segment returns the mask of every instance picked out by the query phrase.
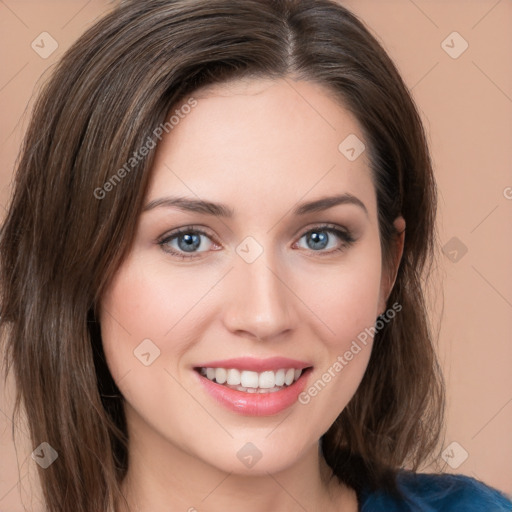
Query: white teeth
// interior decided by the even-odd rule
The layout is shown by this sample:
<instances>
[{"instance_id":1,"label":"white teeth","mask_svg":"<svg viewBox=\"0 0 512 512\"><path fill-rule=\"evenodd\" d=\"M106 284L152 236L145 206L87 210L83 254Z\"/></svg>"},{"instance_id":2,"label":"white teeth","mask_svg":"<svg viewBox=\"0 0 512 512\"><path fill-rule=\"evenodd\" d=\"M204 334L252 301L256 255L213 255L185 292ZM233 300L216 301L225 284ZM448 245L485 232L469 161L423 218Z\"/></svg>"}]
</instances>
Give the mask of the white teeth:
<instances>
[{"instance_id":1,"label":"white teeth","mask_svg":"<svg viewBox=\"0 0 512 512\"><path fill-rule=\"evenodd\" d=\"M262 372L259 376L259 386L260 388L269 389L275 387L275 373L272 371L264 371L266 372Z\"/></svg>"},{"instance_id":2,"label":"white teeth","mask_svg":"<svg viewBox=\"0 0 512 512\"><path fill-rule=\"evenodd\" d=\"M265 393L278 391L285 386L289 386L294 382L298 380L302 374L303 370L291 368L274 371L269 370L259 373L254 371L220 368L200 368L200 374L217 383L231 386L235 389L250 393Z\"/></svg>"},{"instance_id":3,"label":"white teeth","mask_svg":"<svg viewBox=\"0 0 512 512\"><path fill-rule=\"evenodd\" d=\"M257 388L258 386L258 373L253 371L247 371L245 370L241 372L241 377L240 382L241 386L249 388Z\"/></svg>"},{"instance_id":4,"label":"white teeth","mask_svg":"<svg viewBox=\"0 0 512 512\"><path fill-rule=\"evenodd\" d=\"M278 386L283 386L285 381L285 376L286 370L282 369L279 369L275 374L275 385Z\"/></svg>"},{"instance_id":5,"label":"white teeth","mask_svg":"<svg viewBox=\"0 0 512 512\"><path fill-rule=\"evenodd\" d=\"M239 370L235 369L228 369L227 372L227 384L232 385L240 385L241 383L241 378Z\"/></svg>"},{"instance_id":6,"label":"white teeth","mask_svg":"<svg viewBox=\"0 0 512 512\"><path fill-rule=\"evenodd\" d=\"M215 378L216 382L220 384L224 384L227 380L227 373L226 369L222 368L219 368L215 369ZM212 380L214 379L209 379Z\"/></svg>"},{"instance_id":7,"label":"white teeth","mask_svg":"<svg viewBox=\"0 0 512 512\"><path fill-rule=\"evenodd\" d=\"M288 385L292 385L290 384L294 381L294 377L295 373L294 369L289 369L286 371L285 380L285 384Z\"/></svg>"}]
</instances>

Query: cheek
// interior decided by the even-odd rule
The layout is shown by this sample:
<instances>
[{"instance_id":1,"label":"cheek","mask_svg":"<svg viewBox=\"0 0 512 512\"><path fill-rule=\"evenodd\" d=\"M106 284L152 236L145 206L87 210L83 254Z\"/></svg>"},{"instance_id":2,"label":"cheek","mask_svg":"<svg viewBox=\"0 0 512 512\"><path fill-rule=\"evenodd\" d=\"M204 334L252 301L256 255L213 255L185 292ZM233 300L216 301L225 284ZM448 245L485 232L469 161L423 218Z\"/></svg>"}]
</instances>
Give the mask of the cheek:
<instances>
[{"instance_id":1,"label":"cheek","mask_svg":"<svg viewBox=\"0 0 512 512\"><path fill-rule=\"evenodd\" d=\"M324 284L323 291L318 291L311 290L311 296L316 297L318 304L318 310L328 326L334 333L330 339L334 344L356 334L359 330L363 329L376 320L379 300L379 280L380 274L371 269L363 272L352 272L345 274L341 272L339 276L334 277Z\"/></svg>"},{"instance_id":2,"label":"cheek","mask_svg":"<svg viewBox=\"0 0 512 512\"><path fill-rule=\"evenodd\" d=\"M146 340L150 340L157 347L156 352L160 351L159 362L172 360L174 365L193 337L193 332L197 329L198 321L190 321L197 312L196 307L209 288L215 283L214 277L205 275L204 278L191 278L190 273L173 272L169 277L169 268L156 262L144 262L135 258L127 261L119 271L101 302L100 320L102 328L102 336L105 353L109 353L113 365L122 366L126 372L135 362L133 350L138 351L138 346L144 342L148 347L152 347ZM164 341L173 338L173 344Z\"/></svg>"},{"instance_id":3,"label":"cheek","mask_svg":"<svg viewBox=\"0 0 512 512\"><path fill-rule=\"evenodd\" d=\"M170 411L192 409L195 414L200 415L202 410L191 405L190 397L173 377L180 379L179 369L182 357L198 338L201 325L198 316L200 312L199 301L215 283L215 276L205 274L203 279L191 278L190 272L170 272L169 267L160 261L131 257L120 268L101 301L100 319L103 347L107 363L113 378L126 401L129 411L137 411L131 417L131 421L139 421L139 415L162 432L172 424L177 431L180 425Z\"/></svg>"},{"instance_id":4,"label":"cheek","mask_svg":"<svg viewBox=\"0 0 512 512\"><path fill-rule=\"evenodd\" d=\"M330 349L339 351L350 345L350 341L375 323L378 315L381 281L381 264L379 248L373 240L369 240L364 246L351 253L347 253L347 257L335 268L331 267L320 271L316 270L313 278L302 280L302 285L298 289L301 296L306 298L307 306L317 314L319 332L324 333L323 339Z\"/></svg>"},{"instance_id":5,"label":"cheek","mask_svg":"<svg viewBox=\"0 0 512 512\"><path fill-rule=\"evenodd\" d=\"M365 372L371 355L373 330L378 314L380 294L381 264L379 247L372 242L365 250L361 249L351 257L346 259L336 272L331 271L323 276L317 273L317 281L304 284L301 293L308 297L308 304L318 317L316 334L322 333L321 362L315 370L307 387L299 398L299 402L308 409L308 415L319 419L322 423L321 428L325 433L356 392Z\"/></svg>"}]
</instances>

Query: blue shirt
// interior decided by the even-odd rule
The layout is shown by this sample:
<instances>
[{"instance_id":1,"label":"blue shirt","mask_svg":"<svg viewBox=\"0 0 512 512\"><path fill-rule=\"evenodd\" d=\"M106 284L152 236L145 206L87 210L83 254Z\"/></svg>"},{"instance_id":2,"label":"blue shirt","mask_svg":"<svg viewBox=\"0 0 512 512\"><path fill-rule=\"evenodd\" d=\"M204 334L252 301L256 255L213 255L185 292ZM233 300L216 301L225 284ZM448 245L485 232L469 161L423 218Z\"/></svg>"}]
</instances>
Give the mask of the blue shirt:
<instances>
[{"instance_id":1,"label":"blue shirt","mask_svg":"<svg viewBox=\"0 0 512 512\"><path fill-rule=\"evenodd\" d=\"M416 473L403 470L398 473L397 483L404 496L403 500L399 499L384 491L370 492L361 491L359 498L359 512L512 512L512 501L505 494L471 477L459 474Z\"/></svg>"}]
</instances>

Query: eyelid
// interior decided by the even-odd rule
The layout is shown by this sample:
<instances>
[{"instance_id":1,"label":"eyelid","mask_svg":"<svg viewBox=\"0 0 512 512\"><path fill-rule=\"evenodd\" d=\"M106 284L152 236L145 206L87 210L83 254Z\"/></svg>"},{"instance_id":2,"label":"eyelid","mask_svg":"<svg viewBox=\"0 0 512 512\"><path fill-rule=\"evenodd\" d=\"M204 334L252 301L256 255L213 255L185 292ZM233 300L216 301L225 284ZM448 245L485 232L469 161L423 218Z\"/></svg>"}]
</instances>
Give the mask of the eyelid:
<instances>
[{"instance_id":1,"label":"eyelid","mask_svg":"<svg viewBox=\"0 0 512 512\"><path fill-rule=\"evenodd\" d=\"M204 235L210 238L218 244L219 243L216 239L216 237L210 229L199 225L186 225L181 227L170 230L157 238L157 243L164 242L169 239L177 236L184 233L188 233L192 232Z\"/></svg>"},{"instance_id":2,"label":"eyelid","mask_svg":"<svg viewBox=\"0 0 512 512\"><path fill-rule=\"evenodd\" d=\"M335 224L327 222L320 222L300 231L302 234L297 238L301 238L312 231L319 230L331 231L338 232L343 234L347 237L352 239L353 238L350 230L345 227Z\"/></svg>"}]
</instances>

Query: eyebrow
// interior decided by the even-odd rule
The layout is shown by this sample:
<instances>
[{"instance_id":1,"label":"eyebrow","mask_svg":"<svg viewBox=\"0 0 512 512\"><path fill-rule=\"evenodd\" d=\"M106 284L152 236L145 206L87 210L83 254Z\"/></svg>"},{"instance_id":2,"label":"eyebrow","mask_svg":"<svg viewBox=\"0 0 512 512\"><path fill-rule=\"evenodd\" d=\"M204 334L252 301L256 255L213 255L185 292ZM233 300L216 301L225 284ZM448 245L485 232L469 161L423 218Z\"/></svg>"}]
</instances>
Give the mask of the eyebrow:
<instances>
[{"instance_id":1,"label":"eyebrow","mask_svg":"<svg viewBox=\"0 0 512 512\"><path fill-rule=\"evenodd\" d=\"M184 211L204 214L227 218L232 218L235 212L225 204L198 199L176 196L158 198L151 201L143 208L143 212L149 211L159 207L177 208ZM360 199L353 195L348 193L338 195L325 197L309 202L299 204L292 210L292 214L298 216L325 210L341 204L350 204L360 207L368 216L368 211L365 205Z\"/></svg>"}]
</instances>

